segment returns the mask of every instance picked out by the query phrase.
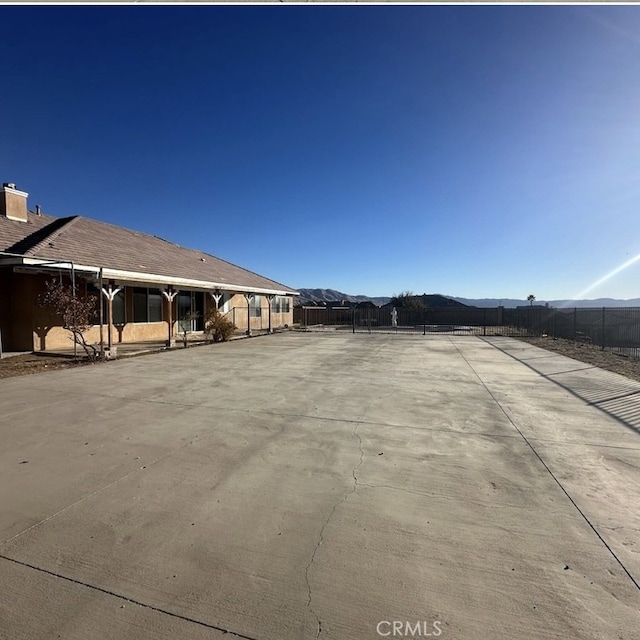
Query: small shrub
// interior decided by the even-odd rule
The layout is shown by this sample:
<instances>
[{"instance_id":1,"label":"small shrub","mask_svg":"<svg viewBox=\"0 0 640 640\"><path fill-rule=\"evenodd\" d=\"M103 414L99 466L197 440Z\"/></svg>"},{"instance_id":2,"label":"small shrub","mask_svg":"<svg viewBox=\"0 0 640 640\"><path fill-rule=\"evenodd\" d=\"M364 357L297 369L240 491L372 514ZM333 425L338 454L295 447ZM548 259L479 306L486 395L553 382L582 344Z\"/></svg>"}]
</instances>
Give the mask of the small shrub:
<instances>
[{"instance_id":1,"label":"small shrub","mask_svg":"<svg viewBox=\"0 0 640 640\"><path fill-rule=\"evenodd\" d=\"M205 318L204 331L210 341L215 343L227 341L232 337L236 329L235 325L224 316L222 315L218 309L212 309Z\"/></svg>"}]
</instances>

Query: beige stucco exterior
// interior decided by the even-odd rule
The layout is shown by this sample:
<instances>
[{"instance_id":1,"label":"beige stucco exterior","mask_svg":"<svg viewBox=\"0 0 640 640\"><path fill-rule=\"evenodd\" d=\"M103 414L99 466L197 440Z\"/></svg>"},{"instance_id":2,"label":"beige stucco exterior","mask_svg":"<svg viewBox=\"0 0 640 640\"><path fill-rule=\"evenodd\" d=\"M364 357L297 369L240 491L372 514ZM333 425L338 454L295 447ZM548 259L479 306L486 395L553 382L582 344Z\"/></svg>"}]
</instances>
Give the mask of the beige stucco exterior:
<instances>
[{"instance_id":1,"label":"beige stucco exterior","mask_svg":"<svg viewBox=\"0 0 640 640\"><path fill-rule=\"evenodd\" d=\"M27 351L42 351L68 348L72 343L71 333L63 328L51 310L41 306L40 299L45 290L46 281L58 275L45 275L41 273L17 273L8 268L0 269L0 328L4 350ZM150 340L167 340L169 336L169 302L163 298L162 322L133 322L133 286L124 286L125 304L125 323L111 326L112 345ZM247 301L243 294L236 294L224 301L223 314L234 323L239 332L247 332ZM251 317L251 331L267 330L269 326L269 303L266 296L260 296L261 317ZM293 324L293 300L289 295L289 311L282 313L271 312L271 329ZM79 276L77 282L78 295L97 294L97 288ZM95 325L84 334L88 343L101 343L100 326L97 320ZM179 338L176 305L176 299L172 304L172 336ZM216 305L208 291L200 290L204 294L205 314ZM107 345L109 333L107 313L103 320L103 341ZM65 275L65 283L70 280Z\"/></svg>"},{"instance_id":2,"label":"beige stucco exterior","mask_svg":"<svg viewBox=\"0 0 640 640\"><path fill-rule=\"evenodd\" d=\"M27 211L27 198L28 194L6 184L0 190L0 212L11 220L26 222L28 218Z\"/></svg>"}]
</instances>

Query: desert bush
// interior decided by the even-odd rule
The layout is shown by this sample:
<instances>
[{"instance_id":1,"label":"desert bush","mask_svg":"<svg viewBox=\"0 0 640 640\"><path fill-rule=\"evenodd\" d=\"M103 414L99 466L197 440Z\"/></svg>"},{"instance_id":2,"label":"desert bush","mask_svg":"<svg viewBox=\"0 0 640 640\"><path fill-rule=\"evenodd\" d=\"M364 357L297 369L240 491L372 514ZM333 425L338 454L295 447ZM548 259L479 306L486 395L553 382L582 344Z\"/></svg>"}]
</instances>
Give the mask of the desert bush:
<instances>
[{"instance_id":1,"label":"desert bush","mask_svg":"<svg viewBox=\"0 0 640 640\"><path fill-rule=\"evenodd\" d=\"M210 341L215 343L227 341L232 337L236 329L235 325L230 321L217 309L211 309L205 318L204 331Z\"/></svg>"}]
</instances>

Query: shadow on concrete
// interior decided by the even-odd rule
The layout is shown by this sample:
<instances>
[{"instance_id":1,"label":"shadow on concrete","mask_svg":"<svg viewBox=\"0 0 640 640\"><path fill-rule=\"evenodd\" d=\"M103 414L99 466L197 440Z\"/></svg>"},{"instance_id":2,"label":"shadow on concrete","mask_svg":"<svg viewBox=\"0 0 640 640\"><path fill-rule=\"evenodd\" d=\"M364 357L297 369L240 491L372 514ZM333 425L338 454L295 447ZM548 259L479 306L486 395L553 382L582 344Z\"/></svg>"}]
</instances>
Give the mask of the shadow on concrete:
<instances>
[{"instance_id":1,"label":"shadow on concrete","mask_svg":"<svg viewBox=\"0 0 640 640\"><path fill-rule=\"evenodd\" d=\"M504 339L484 338L489 344L518 361L548 380L553 382L589 405L596 407L628 428L640 434L640 382L626 378L622 375L580 362L562 354L548 352L557 359L565 358L572 367L559 372L545 371L545 366L551 358L538 356L532 357L521 357L517 354L523 351L522 347L512 348L515 344L520 345L525 344L530 349L545 350L541 347L534 347L511 338ZM582 366L572 366L577 362Z\"/></svg>"}]
</instances>

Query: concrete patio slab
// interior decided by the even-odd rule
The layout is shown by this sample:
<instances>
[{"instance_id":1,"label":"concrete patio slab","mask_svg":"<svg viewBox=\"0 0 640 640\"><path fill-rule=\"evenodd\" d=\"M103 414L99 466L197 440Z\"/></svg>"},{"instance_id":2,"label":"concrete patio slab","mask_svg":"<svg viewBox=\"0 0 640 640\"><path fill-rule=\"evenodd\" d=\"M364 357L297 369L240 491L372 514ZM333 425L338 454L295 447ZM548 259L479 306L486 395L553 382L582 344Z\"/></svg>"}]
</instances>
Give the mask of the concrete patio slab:
<instances>
[{"instance_id":1,"label":"concrete patio slab","mask_svg":"<svg viewBox=\"0 0 640 640\"><path fill-rule=\"evenodd\" d=\"M634 391L624 379L507 338L287 333L0 381L3 446L0 450L0 623L1 638L197 638L240 637L258 640L406 637L479 638L635 638L640 624L640 435L632 419ZM612 408L622 392L626 405Z\"/></svg>"}]
</instances>

